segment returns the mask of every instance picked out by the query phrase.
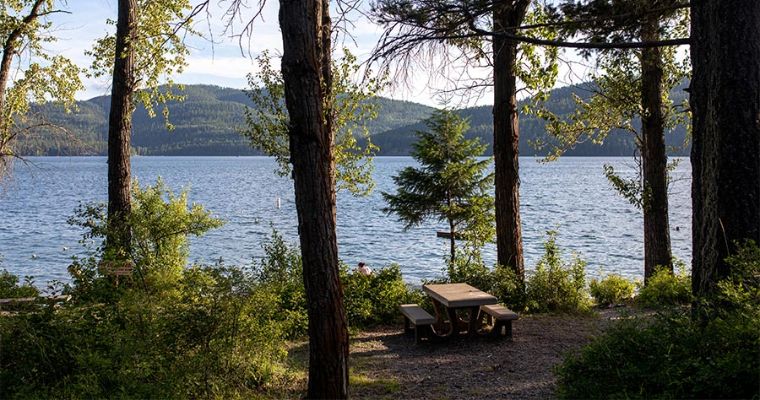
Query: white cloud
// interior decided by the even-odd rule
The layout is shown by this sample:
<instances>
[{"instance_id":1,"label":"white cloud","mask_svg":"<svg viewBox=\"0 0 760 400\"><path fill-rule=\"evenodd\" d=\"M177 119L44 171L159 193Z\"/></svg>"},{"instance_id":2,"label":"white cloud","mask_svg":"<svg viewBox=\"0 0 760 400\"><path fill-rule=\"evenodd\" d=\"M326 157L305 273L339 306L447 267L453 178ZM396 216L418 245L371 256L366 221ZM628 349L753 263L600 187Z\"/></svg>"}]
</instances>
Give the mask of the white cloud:
<instances>
[{"instance_id":1,"label":"white cloud","mask_svg":"<svg viewBox=\"0 0 760 400\"><path fill-rule=\"evenodd\" d=\"M234 57L220 57L200 56L191 56L188 60L188 65L183 73L180 77L199 75L214 76L223 78L240 79L244 80L247 74L254 71L255 67L255 62L248 58L242 56Z\"/></svg>"}]
</instances>

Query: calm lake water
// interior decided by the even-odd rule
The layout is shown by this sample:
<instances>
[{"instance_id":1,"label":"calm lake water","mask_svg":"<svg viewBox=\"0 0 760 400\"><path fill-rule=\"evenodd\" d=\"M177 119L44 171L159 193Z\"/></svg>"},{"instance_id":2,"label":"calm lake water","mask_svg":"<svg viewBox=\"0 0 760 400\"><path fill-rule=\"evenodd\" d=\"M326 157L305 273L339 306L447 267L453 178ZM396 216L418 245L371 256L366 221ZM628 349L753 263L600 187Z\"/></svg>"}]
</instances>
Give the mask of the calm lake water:
<instances>
[{"instance_id":1,"label":"calm lake water","mask_svg":"<svg viewBox=\"0 0 760 400\"><path fill-rule=\"evenodd\" d=\"M607 163L632 174L633 162L628 158L566 158L545 165L534 158L521 158L521 202L526 268L532 269L542 253L547 230L557 230L559 244L567 256L574 251L587 261L589 276L614 272L635 278L643 275L642 214L613 190L603 175L603 165ZM191 201L199 203L227 222L223 227L190 241L191 262L210 263L221 258L229 265L249 264L263 255L261 246L275 228L290 241L297 242L297 226L292 181L274 175L275 161L264 157L134 157L132 174L143 184L153 184L159 175L173 189L189 188ZM5 182L0 193L0 266L17 274L35 276L39 285L50 279L68 280L66 268L72 256L84 252L79 242L82 231L65 223L80 202L106 202L106 161L104 157L47 157L30 159L32 164L16 163L12 178ZM448 249L446 240L436 238L436 230L445 230L445 225L433 222L405 231L402 223L382 212L384 204L380 191L395 191L391 177L404 167L415 164L410 157L378 157L375 162L376 189L369 197L355 198L344 192L338 195L338 236L340 257L351 266L362 260L375 267L398 262L407 281L415 283L441 274ZM674 255L689 262L691 250L690 164L686 158L676 169L670 191L671 231ZM490 265L495 261L495 247L489 246L484 252Z\"/></svg>"}]
</instances>

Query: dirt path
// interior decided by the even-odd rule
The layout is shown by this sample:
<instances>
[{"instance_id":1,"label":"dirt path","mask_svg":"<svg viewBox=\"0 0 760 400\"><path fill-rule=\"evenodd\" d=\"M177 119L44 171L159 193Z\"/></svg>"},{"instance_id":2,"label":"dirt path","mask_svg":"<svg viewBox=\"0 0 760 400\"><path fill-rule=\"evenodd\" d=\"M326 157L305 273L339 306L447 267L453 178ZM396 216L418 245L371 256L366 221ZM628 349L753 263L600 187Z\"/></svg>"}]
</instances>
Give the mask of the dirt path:
<instances>
[{"instance_id":1,"label":"dirt path","mask_svg":"<svg viewBox=\"0 0 760 400\"><path fill-rule=\"evenodd\" d=\"M404 335L400 326L376 329L358 334L351 342L351 397L358 398L428 399L544 399L553 397L555 382L553 369L561 360L564 353L579 348L608 323L610 315L607 311L600 316L527 316L514 323L514 341L488 341L484 340L415 345L413 338Z\"/></svg>"}]
</instances>

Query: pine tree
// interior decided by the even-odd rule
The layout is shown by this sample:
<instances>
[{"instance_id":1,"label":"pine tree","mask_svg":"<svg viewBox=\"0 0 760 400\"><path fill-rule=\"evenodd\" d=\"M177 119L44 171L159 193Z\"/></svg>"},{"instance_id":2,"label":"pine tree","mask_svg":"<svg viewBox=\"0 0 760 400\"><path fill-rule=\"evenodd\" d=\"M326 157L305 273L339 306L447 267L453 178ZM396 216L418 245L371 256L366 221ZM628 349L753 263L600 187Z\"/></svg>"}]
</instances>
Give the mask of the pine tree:
<instances>
[{"instance_id":1,"label":"pine tree","mask_svg":"<svg viewBox=\"0 0 760 400\"><path fill-rule=\"evenodd\" d=\"M493 174L485 174L491 159L478 160L485 150L486 146L480 143L478 139L464 140L464 134L469 128L468 122L460 117L452 111L443 109L435 112L427 122L429 131L417 131L419 140L413 145L412 157L420 163L420 168L408 167L392 178L398 187L397 194L382 193L389 205L383 211L397 214L400 220L406 223L405 229L410 228L432 218L447 222L450 229L450 255L452 263L456 257L456 239L461 238L483 242L492 238L493 230L482 227L493 223L493 197L487 192L493 183ZM491 218L482 218L490 214ZM482 238L490 234L490 238Z\"/></svg>"}]
</instances>

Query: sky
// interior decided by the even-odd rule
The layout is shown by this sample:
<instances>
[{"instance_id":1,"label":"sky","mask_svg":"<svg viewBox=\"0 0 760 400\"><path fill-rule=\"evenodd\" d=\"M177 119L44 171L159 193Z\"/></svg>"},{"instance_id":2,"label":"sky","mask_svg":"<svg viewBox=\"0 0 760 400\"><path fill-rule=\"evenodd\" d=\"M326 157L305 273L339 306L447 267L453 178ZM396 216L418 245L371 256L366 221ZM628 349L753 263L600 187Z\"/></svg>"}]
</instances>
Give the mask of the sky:
<instances>
[{"instance_id":1,"label":"sky","mask_svg":"<svg viewBox=\"0 0 760 400\"><path fill-rule=\"evenodd\" d=\"M281 53L282 46L277 15L278 1L272 0L266 2L261 18L256 21L250 41L245 37L242 48L238 37L232 37L231 33L238 33L242 24L240 19L235 21L236 30L224 33L225 21L222 9L212 8L212 18L208 19L204 15L196 19L195 29L204 34L207 38L192 38L187 41L190 52L186 69L182 74L174 77L174 82L188 84L209 84L242 89L247 86L246 74L255 71L255 62L251 59L266 49L275 54ZM58 38L57 42L46 45L51 53L64 54L81 67L87 67L92 61L84 52L93 46L94 41L115 29L113 25L108 25L106 21L117 17L117 0L68 0L62 8L69 13L54 15L52 34ZM442 95L440 89L447 87L444 80L432 78L423 71L418 71L404 85L394 85L384 92L383 96L435 106L455 102L458 106L492 104L491 94L487 91L477 98L466 101L456 96ZM358 18L349 30L354 39L343 43L362 61L367 58L381 34L382 28L366 19ZM110 76L99 78L84 78L86 89L77 96L80 100L110 94ZM566 69L560 75L558 86L576 82ZM212 0L212 4L217 4L218 0Z\"/></svg>"}]
</instances>

